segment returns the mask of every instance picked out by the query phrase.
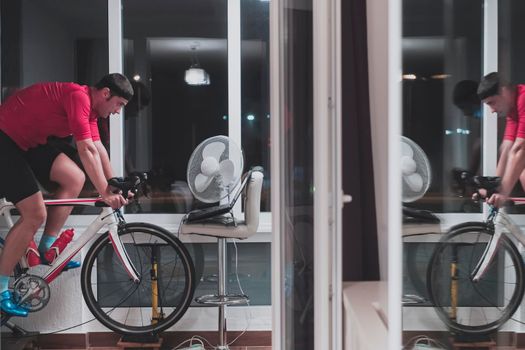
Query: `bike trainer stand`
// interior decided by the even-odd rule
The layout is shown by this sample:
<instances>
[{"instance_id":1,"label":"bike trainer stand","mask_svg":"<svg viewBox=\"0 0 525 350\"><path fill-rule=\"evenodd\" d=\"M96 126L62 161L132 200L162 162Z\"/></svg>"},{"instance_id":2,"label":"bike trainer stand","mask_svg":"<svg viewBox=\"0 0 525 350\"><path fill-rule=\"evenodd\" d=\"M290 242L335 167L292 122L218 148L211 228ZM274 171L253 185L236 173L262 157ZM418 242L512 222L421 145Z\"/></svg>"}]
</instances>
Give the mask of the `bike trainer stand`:
<instances>
[{"instance_id":1,"label":"bike trainer stand","mask_svg":"<svg viewBox=\"0 0 525 350\"><path fill-rule=\"evenodd\" d=\"M151 335L131 336L128 335L124 336L123 335L117 343L117 347L120 349L131 348L142 348L155 349L159 350L162 345L163 339L156 334Z\"/></svg>"},{"instance_id":2,"label":"bike trainer stand","mask_svg":"<svg viewBox=\"0 0 525 350\"><path fill-rule=\"evenodd\" d=\"M452 345L454 350L466 349L470 348L481 349L485 349L489 350L496 346L496 342L488 335L479 336L475 336L462 334L463 335L457 335L451 338Z\"/></svg>"},{"instance_id":3,"label":"bike trainer stand","mask_svg":"<svg viewBox=\"0 0 525 350\"><path fill-rule=\"evenodd\" d=\"M7 349L22 349L33 348L36 344L37 338L40 333L38 332L30 332L8 320L3 322L3 326L7 327L12 332L12 336L2 337L2 342L0 347L4 347Z\"/></svg>"}]
</instances>

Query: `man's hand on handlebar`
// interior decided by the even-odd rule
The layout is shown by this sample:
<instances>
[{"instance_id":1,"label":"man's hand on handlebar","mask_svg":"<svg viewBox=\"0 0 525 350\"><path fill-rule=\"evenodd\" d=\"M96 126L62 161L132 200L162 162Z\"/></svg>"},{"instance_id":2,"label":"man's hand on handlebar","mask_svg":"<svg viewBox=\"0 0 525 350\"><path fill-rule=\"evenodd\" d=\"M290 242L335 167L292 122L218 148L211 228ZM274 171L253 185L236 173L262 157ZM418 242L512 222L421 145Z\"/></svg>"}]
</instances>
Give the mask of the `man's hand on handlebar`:
<instances>
[{"instance_id":1,"label":"man's hand on handlebar","mask_svg":"<svg viewBox=\"0 0 525 350\"><path fill-rule=\"evenodd\" d=\"M111 192L111 190L109 185L104 194L100 194L103 201L107 204L113 209L118 209L122 207L123 206L128 204L128 200L124 198L121 194L122 193L115 193Z\"/></svg>"},{"instance_id":2,"label":"man's hand on handlebar","mask_svg":"<svg viewBox=\"0 0 525 350\"><path fill-rule=\"evenodd\" d=\"M481 200L486 200L487 196L488 193L486 189L482 188L480 188L472 194L472 200L476 202L478 202Z\"/></svg>"},{"instance_id":3,"label":"man's hand on handlebar","mask_svg":"<svg viewBox=\"0 0 525 350\"><path fill-rule=\"evenodd\" d=\"M493 191L490 194L486 189L480 188L472 196L472 201L478 202L482 200L491 205L497 208L499 208L513 204L513 201L507 196Z\"/></svg>"},{"instance_id":4,"label":"man's hand on handlebar","mask_svg":"<svg viewBox=\"0 0 525 350\"><path fill-rule=\"evenodd\" d=\"M118 209L123 206L128 204L128 201L134 197L140 186L144 184L147 179L146 173L135 173L126 178L116 177L108 179L108 186L105 191L101 196L104 202L114 209Z\"/></svg>"},{"instance_id":5,"label":"man's hand on handlebar","mask_svg":"<svg viewBox=\"0 0 525 350\"><path fill-rule=\"evenodd\" d=\"M492 205L498 208L500 208L506 205L510 204L511 201L510 201L509 197L500 193L494 193L491 197L487 199L487 203Z\"/></svg>"}]
</instances>

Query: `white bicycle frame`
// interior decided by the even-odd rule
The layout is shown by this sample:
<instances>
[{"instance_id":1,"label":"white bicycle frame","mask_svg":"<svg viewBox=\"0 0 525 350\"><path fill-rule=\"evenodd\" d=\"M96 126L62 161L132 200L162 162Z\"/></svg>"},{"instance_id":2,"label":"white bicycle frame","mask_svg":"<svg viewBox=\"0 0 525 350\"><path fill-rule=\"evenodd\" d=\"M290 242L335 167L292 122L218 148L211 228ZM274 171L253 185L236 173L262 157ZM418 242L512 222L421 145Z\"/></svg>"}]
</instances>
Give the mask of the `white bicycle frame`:
<instances>
[{"instance_id":1,"label":"white bicycle frame","mask_svg":"<svg viewBox=\"0 0 525 350\"><path fill-rule=\"evenodd\" d=\"M128 255L118 234L118 216L121 215L119 210L115 211L108 207L103 207L101 212L78 237L79 238L71 242L45 272L42 278L49 284L61 272L63 268L86 244L97 236L102 228L107 226L109 233L109 238L116 253L126 270L129 276L134 282L138 282L140 278ZM97 206L97 203L102 203L100 198L78 198L74 199L43 200L46 206ZM0 213L5 219L9 228L14 225L11 214L11 210L16 208L13 204L2 198L0 200ZM28 266L24 255L21 260L20 263L23 268Z\"/></svg>"},{"instance_id":2,"label":"white bicycle frame","mask_svg":"<svg viewBox=\"0 0 525 350\"><path fill-rule=\"evenodd\" d=\"M510 217L501 210L500 210L495 214L494 223L494 228L495 232L485 250L478 264L472 274L473 281L477 282L486 272L497 253L501 240L505 234L513 237L523 245L525 246L525 236L521 230ZM525 198L512 198L516 203L525 204Z\"/></svg>"}]
</instances>

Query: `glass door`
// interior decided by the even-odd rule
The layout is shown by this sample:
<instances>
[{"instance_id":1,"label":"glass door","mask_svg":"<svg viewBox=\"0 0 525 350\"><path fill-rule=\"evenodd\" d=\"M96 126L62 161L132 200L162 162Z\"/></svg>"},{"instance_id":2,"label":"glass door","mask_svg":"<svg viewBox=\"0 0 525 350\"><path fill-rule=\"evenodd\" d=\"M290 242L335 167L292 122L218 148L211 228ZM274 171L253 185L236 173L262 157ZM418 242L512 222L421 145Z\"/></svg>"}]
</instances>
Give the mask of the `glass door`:
<instances>
[{"instance_id":1,"label":"glass door","mask_svg":"<svg viewBox=\"0 0 525 350\"><path fill-rule=\"evenodd\" d=\"M272 169L273 257L273 349L341 349L340 321L340 261L337 247L340 234L341 190L340 177L339 112L337 100L338 88L336 52L337 23L335 7L338 1L317 2L309 0L299 2L287 0L271 4L271 57Z\"/></svg>"}]
</instances>

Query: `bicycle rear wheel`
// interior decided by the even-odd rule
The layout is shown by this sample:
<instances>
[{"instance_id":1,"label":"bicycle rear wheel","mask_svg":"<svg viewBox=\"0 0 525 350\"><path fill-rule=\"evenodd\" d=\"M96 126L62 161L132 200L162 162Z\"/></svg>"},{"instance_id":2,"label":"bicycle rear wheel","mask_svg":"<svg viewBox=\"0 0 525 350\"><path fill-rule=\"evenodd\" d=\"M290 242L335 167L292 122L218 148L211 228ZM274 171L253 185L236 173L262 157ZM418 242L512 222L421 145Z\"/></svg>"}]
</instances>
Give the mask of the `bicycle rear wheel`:
<instances>
[{"instance_id":1,"label":"bicycle rear wheel","mask_svg":"<svg viewBox=\"0 0 525 350\"><path fill-rule=\"evenodd\" d=\"M525 288L523 278L524 268L521 256L513 243L505 236L501 239L498 251L485 275L477 282L472 281L471 274L477 265L487 245L490 241L494 233L493 228L484 223L475 223L471 222L456 226L439 242L430 261L427 273L427 284L429 296L439 316L450 329L454 332L474 334L487 334L495 331L510 319L519 306L523 296Z\"/></svg>"},{"instance_id":2,"label":"bicycle rear wheel","mask_svg":"<svg viewBox=\"0 0 525 350\"><path fill-rule=\"evenodd\" d=\"M129 277L112 246L109 235L103 235L91 247L84 260L81 275L81 287L87 305L95 317L108 328L118 333L131 335L152 334L160 332L168 328L181 318L191 303L195 286L194 267L188 252L180 241L168 231L153 225L142 223L127 224L119 230L119 235L131 260L137 271L140 278L139 283L134 283Z\"/></svg>"}]
</instances>

